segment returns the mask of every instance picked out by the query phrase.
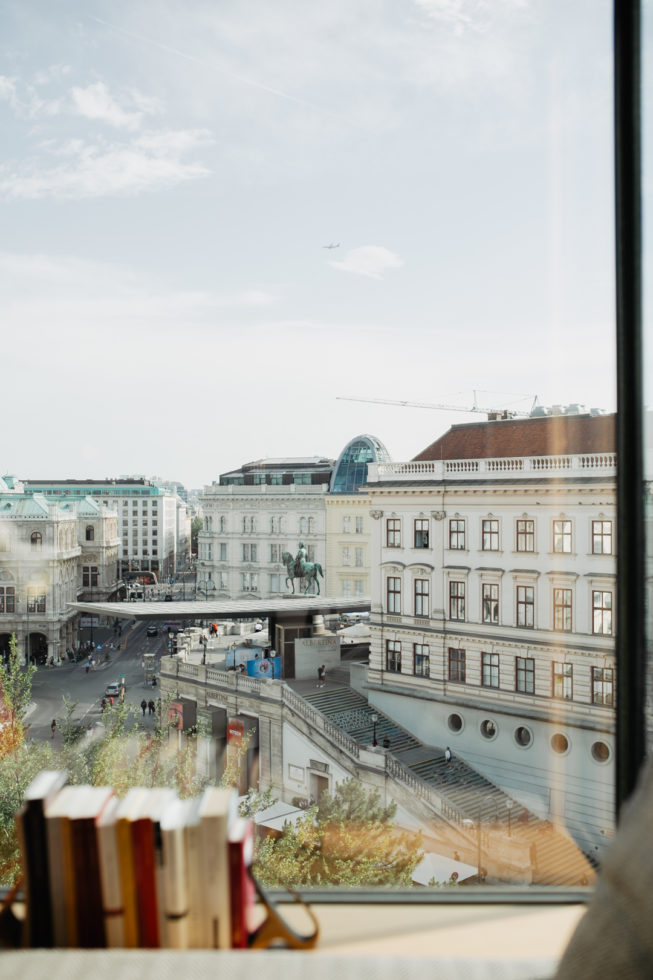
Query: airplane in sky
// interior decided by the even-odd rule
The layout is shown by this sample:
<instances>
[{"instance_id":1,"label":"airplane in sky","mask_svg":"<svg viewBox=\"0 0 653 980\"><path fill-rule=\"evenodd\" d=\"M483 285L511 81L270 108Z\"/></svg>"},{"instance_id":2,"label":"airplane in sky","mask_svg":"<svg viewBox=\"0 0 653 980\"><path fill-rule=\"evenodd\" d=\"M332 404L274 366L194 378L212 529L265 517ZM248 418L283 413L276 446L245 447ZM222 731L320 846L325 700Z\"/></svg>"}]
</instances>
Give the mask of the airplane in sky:
<instances>
[{"instance_id":1,"label":"airplane in sky","mask_svg":"<svg viewBox=\"0 0 653 980\"><path fill-rule=\"evenodd\" d=\"M336 243L331 243L327 245L322 246L323 248L331 250L340 247L340 243Z\"/></svg>"}]
</instances>

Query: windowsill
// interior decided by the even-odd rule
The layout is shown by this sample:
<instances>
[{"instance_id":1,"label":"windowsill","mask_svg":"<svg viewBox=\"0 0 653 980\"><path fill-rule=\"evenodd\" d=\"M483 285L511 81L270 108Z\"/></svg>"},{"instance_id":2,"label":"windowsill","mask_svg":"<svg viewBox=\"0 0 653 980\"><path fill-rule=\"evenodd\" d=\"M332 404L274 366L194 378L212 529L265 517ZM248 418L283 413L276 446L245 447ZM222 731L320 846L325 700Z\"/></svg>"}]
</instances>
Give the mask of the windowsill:
<instances>
[{"instance_id":1,"label":"windowsill","mask_svg":"<svg viewBox=\"0 0 653 980\"><path fill-rule=\"evenodd\" d=\"M373 969L376 980L396 980L397 976L419 980L436 965L443 980L491 974L478 972L485 967L495 976L545 979L554 975L556 966L585 908L584 904L513 904L461 905L457 903L420 904L356 904L354 915L351 903L315 904L312 908L320 925L320 938L316 949L306 952L258 951L245 960L241 951L165 950L43 950L3 952L1 961L8 976L37 980L54 970L72 980L85 980L89 975L104 980L131 969L142 980L160 980L161 976L190 971L197 980L215 976L216 958L230 958L234 976L242 980L256 980L263 969L268 980L301 980L310 969L314 980L328 980L335 966L330 958L350 963L349 975L353 975L352 959L363 958ZM282 914L301 932L308 927L304 911L284 904Z\"/></svg>"}]
</instances>

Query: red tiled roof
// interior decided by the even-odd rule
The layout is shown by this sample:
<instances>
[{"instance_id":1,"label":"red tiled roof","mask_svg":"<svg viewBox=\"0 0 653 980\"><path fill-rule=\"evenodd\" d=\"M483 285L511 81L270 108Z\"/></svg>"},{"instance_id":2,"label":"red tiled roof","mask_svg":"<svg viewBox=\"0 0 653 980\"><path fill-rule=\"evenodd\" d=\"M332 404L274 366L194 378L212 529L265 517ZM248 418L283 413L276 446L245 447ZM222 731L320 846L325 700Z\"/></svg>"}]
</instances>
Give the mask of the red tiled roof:
<instances>
[{"instance_id":1,"label":"red tiled roof","mask_svg":"<svg viewBox=\"0 0 653 980\"><path fill-rule=\"evenodd\" d=\"M616 452L616 416L612 414L603 416L584 415L502 420L456 425L416 456L414 460L464 459L558 455Z\"/></svg>"}]
</instances>

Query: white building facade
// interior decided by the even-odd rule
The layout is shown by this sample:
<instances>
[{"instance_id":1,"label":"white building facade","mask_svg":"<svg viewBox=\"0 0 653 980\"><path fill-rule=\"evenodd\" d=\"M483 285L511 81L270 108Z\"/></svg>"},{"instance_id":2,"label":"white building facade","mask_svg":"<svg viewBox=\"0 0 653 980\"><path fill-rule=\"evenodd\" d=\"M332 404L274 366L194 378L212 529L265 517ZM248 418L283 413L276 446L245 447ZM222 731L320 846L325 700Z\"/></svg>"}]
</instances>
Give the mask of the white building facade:
<instances>
[{"instance_id":1,"label":"white building facade","mask_svg":"<svg viewBox=\"0 0 653 980\"><path fill-rule=\"evenodd\" d=\"M78 643L79 614L70 608L69 603L82 600L106 601L116 596L119 587L118 566L119 542L117 513L88 498L54 503L43 495L24 491L20 483L10 480L0 482L0 654L8 649L10 635L16 634L19 652L36 663L57 662Z\"/></svg>"},{"instance_id":2,"label":"white building facade","mask_svg":"<svg viewBox=\"0 0 653 980\"><path fill-rule=\"evenodd\" d=\"M585 418L560 426L558 419L534 419L458 427L411 463L370 465L367 489L371 504L372 640L367 693L371 702L426 743L450 749L541 817L564 824L587 853L600 850L612 833L616 672L614 650L616 518L613 417Z\"/></svg>"},{"instance_id":3,"label":"white building facade","mask_svg":"<svg viewBox=\"0 0 653 980\"><path fill-rule=\"evenodd\" d=\"M27 489L44 494L49 500L72 500L89 497L102 506L117 510L120 538L120 576L126 580L151 572L160 580L166 580L175 574L181 537L185 543L188 534L186 518L178 512L186 507L177 495L143 478L121 478L113 480L82 481L76 480L53 481L33 480L24 482Z\"/></svg>"}]
</instances>

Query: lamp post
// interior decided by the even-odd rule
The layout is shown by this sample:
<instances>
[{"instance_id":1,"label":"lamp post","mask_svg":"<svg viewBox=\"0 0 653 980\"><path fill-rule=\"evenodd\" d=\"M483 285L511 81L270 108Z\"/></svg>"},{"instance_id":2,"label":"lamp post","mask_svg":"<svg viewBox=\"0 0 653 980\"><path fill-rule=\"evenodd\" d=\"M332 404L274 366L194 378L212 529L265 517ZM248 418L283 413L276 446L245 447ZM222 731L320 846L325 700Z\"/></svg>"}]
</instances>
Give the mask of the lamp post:
<instances>
[{"instance_id":1,"label":"lamp post","mask_svg":"<svg viewBox=\"0 0 653 980\"><path fill-rule=\"evenodd\" d=\"M372 746L376 747L378 743L377 740L377 732L376 727L378 720L378 715L375 711L371 714L371 718L373 725L373 735Z\"/></svg>"},{"instance_id":2,"label":"lamp post","mask_svg":"<svg viewBox=\"0 0 653 980\"><path fill-rule=\"evenodd\" d=\"M30 664L30 642L29 619L29 606L30 602L29 593L29 589L26 593L26 621L27 625L26 644L26 669Z\"/></svg>"}]
</instances>

